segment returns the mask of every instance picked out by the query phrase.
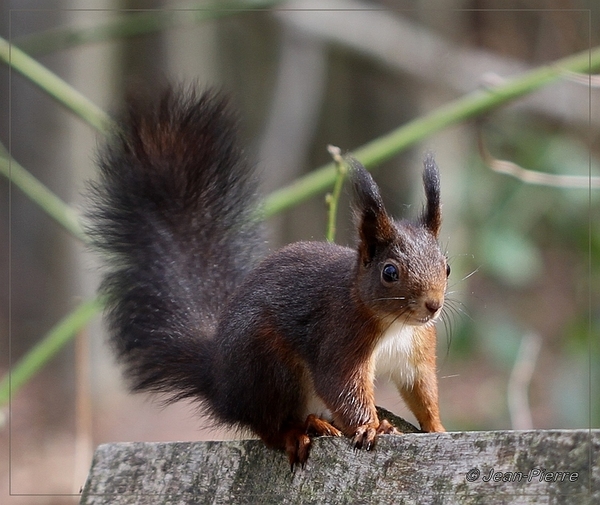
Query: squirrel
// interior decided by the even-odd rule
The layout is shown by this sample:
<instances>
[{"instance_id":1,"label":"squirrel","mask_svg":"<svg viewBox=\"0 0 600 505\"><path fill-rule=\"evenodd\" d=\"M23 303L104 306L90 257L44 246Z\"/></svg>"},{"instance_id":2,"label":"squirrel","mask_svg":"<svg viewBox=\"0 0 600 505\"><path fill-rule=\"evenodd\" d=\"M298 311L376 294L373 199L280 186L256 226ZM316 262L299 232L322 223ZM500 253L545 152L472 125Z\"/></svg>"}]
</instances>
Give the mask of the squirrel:
<instances>
[{"instance_id":1,"label":"squirrel","mask_svg":"<svg viewBox=\"0 0 600 505\"><path fill-rule=\"evenodd\" d=\"M423 174L426 203L418 219L395 221L386 211L376 183L360 162L348 156L358 234L356 248L315 241L295 242L263 257L265 241L259 217L258 177L240 145L238 121L226 96L219 91L169 88L156 99L140 98L129 100L128 110L98 155L99 180L91 185L88 232L96 248L105 255L106 268L99 290L105 300L109 339L133 391L159 392L169 402L187 398L199 402L205 413L217 423L256 433L269 447L286 451L292 469L307 462L312 436L347 436L356 448L372 449L379 434L399 433L388 421L378 419L374 398L375 375L389 376L425 432L444 432L439 416L436 368L436 322L442 310L450 267L437 242L441 223L440 174L432 155L426 155Z\"/></svg>"}]
</instances>

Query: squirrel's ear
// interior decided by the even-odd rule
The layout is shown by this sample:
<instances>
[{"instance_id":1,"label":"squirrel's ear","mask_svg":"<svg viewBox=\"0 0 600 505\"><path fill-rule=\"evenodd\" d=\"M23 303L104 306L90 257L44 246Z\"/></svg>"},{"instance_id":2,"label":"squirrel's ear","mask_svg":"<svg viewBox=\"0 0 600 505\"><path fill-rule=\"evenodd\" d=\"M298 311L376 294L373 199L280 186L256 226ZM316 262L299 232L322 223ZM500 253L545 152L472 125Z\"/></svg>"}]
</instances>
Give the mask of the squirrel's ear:
<instances>
[{"instance_id":1,"label":"squirrel's ear","mask_svg":"<svg viewBox=\"0 0 600 505\"><path fill-rule=\"evenodd\" d=\"M439 234L442 220L440 196L440 181L439 170L432 154L428 153L424 161L423 181L426 197L426 204L421 215L421 223L437 238Z\"/></svg>"},{"instance_id":2,"label":"squirrel's ear","mask_svg":"<svg viewBox=\"0 0 600 505\"><path fill-rule=\"evenodd\" d=\"M359 245L359 255L363 264L370 263L378 250L393 241L396 236L394 225L392 220L386 212L377 185L369 173L358 160L350 156L343 157L350 167L350 173L356 196L355 210L357 215L360 240Z\"/></svg>"}]
</instances>

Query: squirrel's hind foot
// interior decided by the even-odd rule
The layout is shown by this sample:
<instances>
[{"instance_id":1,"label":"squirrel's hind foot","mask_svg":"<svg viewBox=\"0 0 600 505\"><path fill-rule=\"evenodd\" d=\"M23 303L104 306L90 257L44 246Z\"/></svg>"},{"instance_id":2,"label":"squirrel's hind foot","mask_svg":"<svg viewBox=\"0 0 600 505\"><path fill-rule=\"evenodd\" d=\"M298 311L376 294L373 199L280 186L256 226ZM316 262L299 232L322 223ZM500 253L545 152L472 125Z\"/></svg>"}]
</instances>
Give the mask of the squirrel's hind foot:
<instances>
[{"instance_id":1,"label":"squirrel's hind foot","mask_svg":"<svg viewBox=\"0 0 600 505\"><path fill-rule=\"evenodd\" d=\"M313 414L309 414L304 423L299 423L275 434L271 433L260 436L268 446L285 450L290 466L292 473L297 465L304 466L308 458L312 442L311 437L322 436L343 436L343 433L327 421Z\"/></svg>"}]
</instances>

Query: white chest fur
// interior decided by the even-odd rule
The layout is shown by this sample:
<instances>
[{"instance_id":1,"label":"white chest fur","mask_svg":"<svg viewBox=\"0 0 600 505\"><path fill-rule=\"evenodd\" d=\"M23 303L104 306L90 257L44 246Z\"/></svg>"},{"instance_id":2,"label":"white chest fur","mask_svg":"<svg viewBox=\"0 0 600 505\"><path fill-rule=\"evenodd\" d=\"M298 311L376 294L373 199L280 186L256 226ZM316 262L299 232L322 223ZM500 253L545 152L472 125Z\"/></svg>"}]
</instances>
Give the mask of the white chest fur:
<instances>
[{"instance_id":1,"label":"white chest fur","mask_svg":"<svg viewBox=\"0 0 600 505\"><path fill-rule=\"evenodd\" d=\"M399 387L411 387L417 377L417 368L415 356L415 327L399 322L392 322L384 333L376 347L373 357L375 368L375 375L384 379L392 380ZM332 418L331 412L316 393L312 381L307 374L307 401L305 415L314 414L331 422Z\"/></svg>"},{"instance_id":2,"label":"white chest fur","mask_svg":"<svg viewBox=\"0 0 600 505\"><path fill-rule=\"evenodd\" d=\"M397 321L390 324L382 336L375 350L374 355L375 373L378 377L390 379L399 387L410 387L414 383L417 374L416 363L414 352L415 340L415 327Z\"/></svg>"}]
</instances>

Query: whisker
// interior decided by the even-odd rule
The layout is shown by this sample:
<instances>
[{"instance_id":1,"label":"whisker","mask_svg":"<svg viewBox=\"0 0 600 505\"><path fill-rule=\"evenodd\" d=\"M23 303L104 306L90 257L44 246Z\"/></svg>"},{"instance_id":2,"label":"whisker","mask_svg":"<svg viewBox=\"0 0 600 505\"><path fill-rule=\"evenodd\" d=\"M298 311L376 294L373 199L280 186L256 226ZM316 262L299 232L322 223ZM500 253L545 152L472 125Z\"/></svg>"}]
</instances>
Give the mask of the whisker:
<instances>
[{"instance_id":1,"label":"whisker","mask_svg":"<svg viewBox=\"0 0 600 505\"><path fill-rule=\"evenodd\" d=\"M478 266L478 267L461 279L459 282L462 282L466 280L472 276L476 273L478 272L481 267L482 266Z\"/></svg>"},{"instance_id":2,"label":"whisker","mask_svg":"<svg viewBox=\"0 0 600 505\"><path fill-rule=\"evenodd\" d=\"M451 345L453 329L452 327L452 323L448 317L447 311L443 310L441 315L441 319L444 325L445 333L447 341L446 350L446 359L449 355Z\"/></svg>"},{"instance_id":3,"label":"whisker","mask_svg":"<svg viewBox=\"0 0 600 505\"><path fill-rule=\"evenodd\" d=\"M393 301L391 300L400 301L407 300L407 298L405 297L378 297L380 298L375 298L370 301Z\"/></svg>"},{"instance_id":4,"label":"whisker","mask_svg":"<svg viewBox=\"0 0 600 505\"><path fill-rule=\"evenodd\" d=\"M458 316L463 316L467 317L470 321L474 321L473 319L468 313L465 306L462 302L458 300L452 299L449 304L449 308L452 312Z\"/></svg>"},{"instance_id":5,"label":"whisker","mask_svg":"<svg viewBox=\"0 0 600 505\"><path fill-rule=\"evenodd\" d=\"M460 374L452 374L450 375L440 376L440 379L444 379L455 378L460 377Z\"/></svg>"}]
</instances>

